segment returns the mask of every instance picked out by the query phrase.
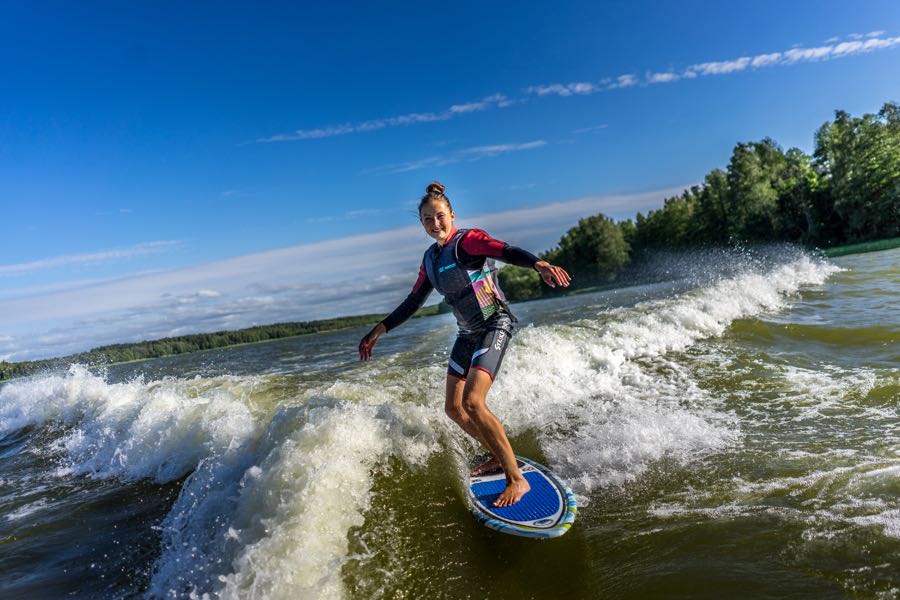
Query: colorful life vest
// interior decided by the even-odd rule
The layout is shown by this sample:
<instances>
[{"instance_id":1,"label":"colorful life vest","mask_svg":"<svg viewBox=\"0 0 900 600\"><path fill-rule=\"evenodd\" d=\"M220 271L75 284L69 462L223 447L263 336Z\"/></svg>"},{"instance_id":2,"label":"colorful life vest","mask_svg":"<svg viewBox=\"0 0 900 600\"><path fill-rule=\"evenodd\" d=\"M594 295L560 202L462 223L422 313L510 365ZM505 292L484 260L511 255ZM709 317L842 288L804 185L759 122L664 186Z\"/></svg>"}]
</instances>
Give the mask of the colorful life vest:
<instances>
[{"instance_id":1,"label":"colorful life vest","mask_svg":"<svg viewBox=\"0 0 900 600\"><path fill-rule=\"evenodd\" d=\"M482 268L473 270L467 269L460 263L457 250L459 242L468 230L459 230L453 241L441 248L435 243L424 253L423 264L428 278L434 289L444 296L445 301L451 308L461 330L476 330L502 310L513 318L503 293L496 281L494 261L487 257Z\"/></svg>"}]
</instances>

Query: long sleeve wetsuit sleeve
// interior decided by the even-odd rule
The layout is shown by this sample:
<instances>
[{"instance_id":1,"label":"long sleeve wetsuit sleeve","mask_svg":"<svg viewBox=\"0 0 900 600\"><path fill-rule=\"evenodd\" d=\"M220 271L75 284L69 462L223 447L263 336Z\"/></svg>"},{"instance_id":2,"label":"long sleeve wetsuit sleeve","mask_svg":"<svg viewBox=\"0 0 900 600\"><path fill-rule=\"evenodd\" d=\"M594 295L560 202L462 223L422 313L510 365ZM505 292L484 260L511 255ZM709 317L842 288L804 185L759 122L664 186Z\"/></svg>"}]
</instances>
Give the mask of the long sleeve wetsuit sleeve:
<instances>
[{"instance_id":1,"label":"long sleeve wetsuit sleeve","mask_svg":"<svg viewBox=\"0 0 900 600\"><path fill-rule=\"evenodd\" d=\"M423 264L420 268L418 277L413 287L411 292L404 301L387 316L382 322L387 331L394 329L412 316L424 303L433 289L432 285L428 279Z\"/></svg>"},{"instance_id":2,"label":"long sleeve wetsuit sleeve","mask_svg":"<svg viewBox=\"0 0 900 600\"><path fill-rule=\"evenodd\" d=\"M515 266L527 268L534 268L535 263L540 260L537 256L523 249L493 238L481 229L472 229L460 240L458 248L468 257L474 259L478 257L492 257ZM462 262L471 262L460 256Z\"/></svg>"}]
</instances>

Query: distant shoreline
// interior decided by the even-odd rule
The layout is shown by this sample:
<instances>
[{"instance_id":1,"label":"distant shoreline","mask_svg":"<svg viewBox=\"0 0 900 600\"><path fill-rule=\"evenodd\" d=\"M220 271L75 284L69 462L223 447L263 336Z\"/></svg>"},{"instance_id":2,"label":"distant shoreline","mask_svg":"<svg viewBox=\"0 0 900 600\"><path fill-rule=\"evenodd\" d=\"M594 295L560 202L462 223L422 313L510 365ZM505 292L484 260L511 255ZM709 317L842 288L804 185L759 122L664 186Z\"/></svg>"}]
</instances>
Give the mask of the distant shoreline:
<instances>
[{"instance_id":1,"label":"distant shoreline","mask_svg":"<svg viewBox=\"0 0 900 600\"><path fill-rule=\"evenodd\" d=\"M43 371L65 367L72 364L85 364L89 366L111 366L191 353L249 345L366 325L374 325L384 317L379 314L351 316L296 323L280 323L208 334L199 334L101 347L84 352L55 358L17 362L0 362L0 383L33 375ZM836 246L819 250L827 257L831 258L892 249L900 247L900 237L869 242ZM173 350L167 352L158 350L143 356L136 356L122 360L114 360L114 352L132 352L150 347L167 345ZM419 310L413 318L433 316L445 312L440 303ZM571 295L587 293L601 289L596 287L571 289L558 295ZM218 337L220 341L213 341L207 345L193 345L197 340ZM259 339L238 340L249 332L259 335Z\"/></svg>"},{"instance_id":2,"label":"distant shoreline","mask_svg":"<svg viewBox=\"0 0 900 600\"><path fill-rule=\"evenodd\" d=\"M384 314L365 314L302 322L278 323L235 330L193 334L182 336L103 346L79 353L64 356L32 361L10 362L0 362L0 383L55 369L65 368L72 364L82 364L90 367L109 366L179 355L259 343L361 326L374 325L383 318ZM412 318L417 318L435 315L443 312L441 305L437 304L419 310Z\"/></svg>"}]
</instances>

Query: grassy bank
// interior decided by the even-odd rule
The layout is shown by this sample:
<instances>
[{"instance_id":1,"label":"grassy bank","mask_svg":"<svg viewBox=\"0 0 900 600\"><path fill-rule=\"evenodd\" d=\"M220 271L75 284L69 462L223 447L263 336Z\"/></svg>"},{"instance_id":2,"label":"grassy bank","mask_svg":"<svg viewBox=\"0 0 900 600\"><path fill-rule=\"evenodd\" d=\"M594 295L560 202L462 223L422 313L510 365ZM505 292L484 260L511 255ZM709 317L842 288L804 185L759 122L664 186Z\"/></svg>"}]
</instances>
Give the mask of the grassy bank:
<instances>
[{"instance_id":1,"label":"grassy bank","mask_svg":"<svg viewBox=\"0 0 900 600\"><path fill-rule=\"evenodd\" d=\"M852 254L886 250L900 247L900 236L893 238L885 239L874 241L833 247L822 250L827 257L837 257Z\"/></svg>"}]
</instances>

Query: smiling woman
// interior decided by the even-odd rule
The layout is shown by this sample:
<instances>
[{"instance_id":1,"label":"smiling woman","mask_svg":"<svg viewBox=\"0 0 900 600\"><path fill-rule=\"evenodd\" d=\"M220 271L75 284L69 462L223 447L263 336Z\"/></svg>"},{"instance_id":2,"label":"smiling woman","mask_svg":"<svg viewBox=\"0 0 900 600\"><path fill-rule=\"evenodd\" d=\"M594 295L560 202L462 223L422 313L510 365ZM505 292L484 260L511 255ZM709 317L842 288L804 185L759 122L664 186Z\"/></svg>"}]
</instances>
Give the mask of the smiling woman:
<instances>
[{"instance_id":1,"label":"smiling woman","mask_svg":"<svg viewBox=\"0 0 900 600\"><path fill-rule=\"evenodd\" d=\"M359 342L360 360L368 360L380 336L404 322L423 304L434 288L441 293L456 317L459 333L450 355L446 381L445 413L461 428L491 453L491 457L472 472L475 476L502 469L506 479L506 486L493 503L494 507L505 507L519 502L532 488L523 475L502 424L486 403L487 394L499 370L516 321L494 276L493 258L498 258L513 265L536 269L547 285L568 287L570 279L565 270L540 259L528 252L492 238L482 230L459 230L453 225L456 215L441 183L431 182L419 204L419 216L424 230L436 242L425 252L416 283L406 300Z\"/></svg>"}]
</instances>

